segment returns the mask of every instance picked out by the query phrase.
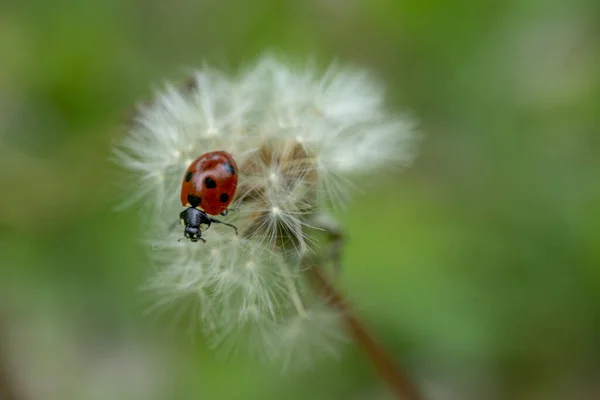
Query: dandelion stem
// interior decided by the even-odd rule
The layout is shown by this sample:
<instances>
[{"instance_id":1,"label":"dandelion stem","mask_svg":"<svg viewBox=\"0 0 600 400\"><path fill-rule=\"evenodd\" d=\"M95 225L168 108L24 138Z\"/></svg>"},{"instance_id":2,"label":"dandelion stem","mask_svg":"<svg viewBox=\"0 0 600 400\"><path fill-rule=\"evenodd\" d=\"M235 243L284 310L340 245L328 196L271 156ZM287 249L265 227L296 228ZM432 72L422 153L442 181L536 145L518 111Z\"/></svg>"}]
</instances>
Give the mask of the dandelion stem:
<instances>
[{"instance_id":1,"label":"dandelion stem","mask_svg":"<svg viewBox=\"0 0 600 400\"><path fill-rule=\"evenodd\" d=\"M335 289L319 266L314 266L308 270L311 280L317 288L322 290L322 294L332 307L336 308L342 312L348 329L355 340L366 354L374 366L381 378L385 380L391 390L397 398L407 400L423 400L416 387L409 378L392 359L386 351L372 336L368 330L364 325L353 313L343 296Z\"/></svg>"},{"instance_id":2,"label":"dandelion stem","mask_svg":"<svg viewBox=\"0 0 600 400\"><path fill-rule=\"evenodd\" d=\"M4 348L0 348L0 399L5 400L20 400L21 398L16 387L14 378L9 368L9 365ZM3 347L4 341L0 342L0 347ZM1 328L5 328L5 326L0 326Z\"/></svg>"}]
</instances>

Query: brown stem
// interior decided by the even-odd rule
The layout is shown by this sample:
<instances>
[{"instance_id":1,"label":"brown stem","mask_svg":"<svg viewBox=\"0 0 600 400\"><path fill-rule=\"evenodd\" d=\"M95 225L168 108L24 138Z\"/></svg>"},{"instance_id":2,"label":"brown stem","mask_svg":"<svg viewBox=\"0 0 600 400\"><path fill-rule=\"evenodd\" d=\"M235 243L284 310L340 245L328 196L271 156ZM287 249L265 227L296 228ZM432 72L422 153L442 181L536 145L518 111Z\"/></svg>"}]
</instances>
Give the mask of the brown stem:
<instances>
[{"instance_id":1,"label":"brown stem","mask_svg":"<svg viewBox=\"0 0 600 400\"><path fill-rule=\"evenodd\" d=\"M399 399L412 400L423 400L417 389L406 374L398 367L384 349L371 335L365 326L353 314L343 296L337 292L326 276L319 267L312 267L309 272L312 281L323 291L323 295L327 300L331 306L336 308L343 312L345 322L352 336L369 358L377 371L381 378L385 380L391 390Z\"/></svg>"},{"instance_id":2,"label":"brown stem","mask_svg":"<svg viewBox=\"0 0 600 400\"><path fill-rule=\"evenodd\" d=\"M0 336L0 399L5 400L22 400L22 398L18 392L16 386L13 375L11 374L9 363L7 359L6 349L4 347L5 343ZM0 320L0 332L5 325Z\"/></svg>"},{"instance_id":3,"label":"brown stem","mask_svg":"<svg viewBox=\"0 0 600 400\"><path fill-rule=\"evenodd\" d=\"M13 387L13 383L11 378L5 366L0 366L0 399L7 400L18 400L18 397Z\"/></svg>"}]
</instances>

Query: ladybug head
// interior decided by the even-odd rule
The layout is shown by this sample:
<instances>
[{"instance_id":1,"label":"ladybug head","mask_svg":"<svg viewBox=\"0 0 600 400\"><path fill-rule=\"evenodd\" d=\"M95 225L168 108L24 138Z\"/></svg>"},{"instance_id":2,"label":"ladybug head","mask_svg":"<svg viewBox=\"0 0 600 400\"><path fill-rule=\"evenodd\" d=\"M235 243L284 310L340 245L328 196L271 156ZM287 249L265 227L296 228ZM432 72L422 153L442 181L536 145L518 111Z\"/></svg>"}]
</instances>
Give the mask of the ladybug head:
<instances>
[{"instance_id":1,"label":"ladybug head","mask_svg":"<svg viewBox=\"0 0 600 400\"><path fill-rule=\"evenodd\" d=\"M202 211L197 209L198 208L190 207L180 213L180 218L185 227L184 232L185 237L193 242L202 241L204 242L204 239L202 238L201 225L205 225L210 226L211 222L210 218Z\"/></svg>"},{"instance_id":2,"label":"ladybug head","mask_svg":"<svg viewBox=\"0 0 600 400\"><path fill-rule=\"evenodd\" d=\"M184 234L185 238L189 239L193 242L196 242L201 239L201 233L199 228L195 227L186 226L184 232Z\"/></svg>"}]
</instances>

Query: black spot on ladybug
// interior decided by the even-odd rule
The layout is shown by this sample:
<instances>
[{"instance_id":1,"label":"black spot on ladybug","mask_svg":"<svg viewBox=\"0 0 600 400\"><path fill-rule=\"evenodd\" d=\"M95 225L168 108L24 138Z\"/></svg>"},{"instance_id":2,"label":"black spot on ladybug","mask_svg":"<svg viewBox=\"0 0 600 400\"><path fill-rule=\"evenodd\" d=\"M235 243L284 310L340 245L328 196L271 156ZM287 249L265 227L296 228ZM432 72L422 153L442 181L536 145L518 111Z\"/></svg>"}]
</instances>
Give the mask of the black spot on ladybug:
<instances>
[{"instance_id":1,"label":"black spot on ladybug","mask_svg":"<svg viewBox=\"0 0 600 400\"><path fill-rule=\"evenodd\" d=\"M193 175L193 173L194 172L191 171L187 172L185 176L185 180L186 182L190 182L191 179Z\"/></svg>"},{"instance_id":2,"label":"black spot on ladybug","mask_svg":"<svg viewBox=\"0 0 600 400\"><path fill-rule=\"evenodd\" d=\"M220 201L224 203L228 202L229 200L229 195L226 193L222 193L220 196Z\"/></svg>"},{"instance_id":3,"label":"black spot on ladybug","mask_svg":"<svg viewBox=\"0 0 600 400\"><path fill-rule=\"evenodd\" d=\"M235 169L229 162L225 162L224 165L224 167L230 174L234 175L236 174L236 170Z\"/></svg>"},{"instance_id":4,"label":"black spot on ladybug","mask_svg":"<svg viewBox=\"0 0 600 400\"><path fill-rule=\"evenodd\" d=\"M202 200L200 199L202 198L192 194L189 194L187 198L189 203L191 206L192 207L198 207L200 204Z\"/></svg>"},{"instance_id":5,"label":"black spot on ladybug","mask_svg":"<svg viewBox=\"0 0 600 400\"><path fill-rule=\"evenodd\" d=\"M210 177L206 177L204 181L204 184L207 189L217 188L216 187L217 185L215 180L214 179Z\"/></svg>"}]
</instances>

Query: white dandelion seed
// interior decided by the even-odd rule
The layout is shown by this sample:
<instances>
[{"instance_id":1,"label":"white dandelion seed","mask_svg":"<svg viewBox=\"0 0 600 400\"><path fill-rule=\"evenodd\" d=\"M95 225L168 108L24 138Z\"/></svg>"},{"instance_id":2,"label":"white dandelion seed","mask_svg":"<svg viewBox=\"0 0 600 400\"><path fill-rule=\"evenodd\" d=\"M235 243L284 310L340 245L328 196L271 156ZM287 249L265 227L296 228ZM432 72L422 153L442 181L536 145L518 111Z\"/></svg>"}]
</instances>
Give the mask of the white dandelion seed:
<instances>
[{"instance_id":1,"label":"white dandelion seed","mask_svg":"<svg viewBox=\"0 0 600 400\"><path fill-rule=\"evenodd\" d=\"M144 218L150 226L148 240L152 249L152 261L157 270L146 286L157 295L156 308L171 306L181 311L180 303L193 300L192 316L214 345L229 355L245 347L265 359L278 362L286 369L309 364L320 355L336 355L337 343L345 340L340 311L330 307L307 288L301 265L304 259L317 253L317 242L307 232L323 228L312 225L328 206L345 204L352 196L356 176L408 165L412 161L416 139L411 119L385 112L382 87L365 71L334 64L323 72L311 64L300 68L272 56L266 56L234 77L208 67L194 73L186 89L169 85L156 93L152 102L139 107L130 132L115 149L115 160L133 176L131 203L138 201L150 207ZM192 160L205 152L223 150L232 154L239 168L238 188L225 221L237 226L240 233L237 237L229 227L214 224L202 234L206 244L181 241L181 228L168 229L181 211L180 190L184 172Z\"/></svg>"}]
</instances>

